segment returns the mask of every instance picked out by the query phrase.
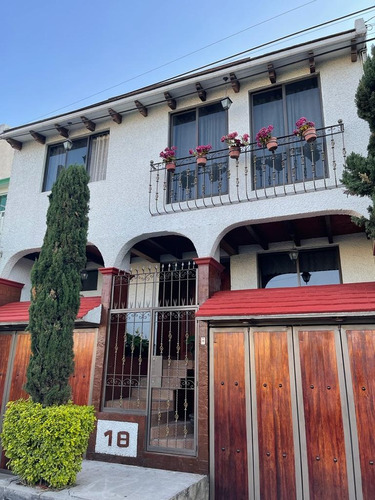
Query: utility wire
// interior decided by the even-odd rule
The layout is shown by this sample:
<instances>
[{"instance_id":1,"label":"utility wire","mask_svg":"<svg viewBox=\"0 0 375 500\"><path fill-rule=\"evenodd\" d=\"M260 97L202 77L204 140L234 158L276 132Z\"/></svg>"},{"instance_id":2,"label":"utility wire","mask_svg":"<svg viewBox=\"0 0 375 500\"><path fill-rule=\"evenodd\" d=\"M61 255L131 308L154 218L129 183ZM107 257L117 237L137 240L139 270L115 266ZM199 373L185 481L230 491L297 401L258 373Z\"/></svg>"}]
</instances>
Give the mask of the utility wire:
<instances>
[{"instance_id":1,"label":"utility wire","mask_svg":"<svg viewBox=\"0 0 375 500\"><path fill-rule=\"evenodd\" d=\"M248 27L228 36L204 46L196 50L165 63L128 79L117 84L61 107L50 112L37 117L37 118L41 118L45 117L96 96L153 72L199 52L214 45L222 42L237 35L297 10L310 4L316 2L316 0L311 0L311 1L297 7L288 10ZM188 71L173 77L163 80L157 83L167 82L171 80L215 65L227 60L233 59L241 55L267 46L306 32L349 17L369 10L375 7L373 6L317 25L285 36L255 47L227 57L206 65Z\"/></svg>"}]
</instances>

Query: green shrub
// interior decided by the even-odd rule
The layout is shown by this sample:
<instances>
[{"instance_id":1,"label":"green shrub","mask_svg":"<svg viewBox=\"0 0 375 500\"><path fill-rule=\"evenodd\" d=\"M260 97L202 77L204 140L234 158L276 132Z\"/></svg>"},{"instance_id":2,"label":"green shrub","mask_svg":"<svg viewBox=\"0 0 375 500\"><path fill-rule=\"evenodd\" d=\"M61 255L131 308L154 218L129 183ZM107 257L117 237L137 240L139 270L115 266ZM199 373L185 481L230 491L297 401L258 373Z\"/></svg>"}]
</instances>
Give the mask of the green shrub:
<instances>
[{"instance_id":1,"label":"green shrub","mask_svg":"<svg viewBox=\"0 0 375 500\"><path fill-rule=\"evenodd\" d=\"M77 475L81 468L83 453L87 450L89 435L94 430L95 419L94 408L90 406L78 406L71 403L64 405L44 407L39 403L21 399L17 401L8 403L3 422L3 428L1 436L3 448L9 461L7 466L25 482L31 485L42 484L55 488L60 488L74 483Z\"/></svg>"}]
</instances>

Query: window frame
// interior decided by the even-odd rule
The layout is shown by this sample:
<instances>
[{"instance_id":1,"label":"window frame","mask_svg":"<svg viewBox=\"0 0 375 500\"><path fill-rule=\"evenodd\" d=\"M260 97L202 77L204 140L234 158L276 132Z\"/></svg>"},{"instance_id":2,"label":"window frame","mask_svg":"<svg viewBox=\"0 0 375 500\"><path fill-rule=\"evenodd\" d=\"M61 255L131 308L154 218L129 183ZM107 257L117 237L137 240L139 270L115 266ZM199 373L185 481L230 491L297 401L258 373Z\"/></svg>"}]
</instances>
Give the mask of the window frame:
<instances>
[{"instance_id":1,"label":"window frame","mask_svg":"<svg viewBox=\"0 0 375 500\"><path fill-rule=\"evenodd\" d=\"M84 165L86 170L89 174L88 169L87 171L91 156L91 148L92 140L100 136L105 135L110 137L110 130L104 130L93 134L75 137L70 140L74 143L79 141L86 140L86 159ZM50 153L51 149L58 146L62 146L66 140L66 139L48 144L45 161L44 172L42 187L42 192L47 192L51 191L53 185L56 181L59 175L57 175L50 189L46 189L46 184L50 159L51 158ZM65 151L65 163L63 167L67 169L67 151ZM98 182L97 180L93 180L92 181L90 177L89 182ZM107 161L106 168L108 163L108 156Z\"/></svg>"},{"instance_id":2,"label":"window frame","mask_svg":"<svg viewBox=\"0 0 375 500\"><path fill-rule=\"evenodd\" d=\"M328 246L320 246L305 248L295 248L275 250L270 252L261 252L257 254L257 263L258 289L267 289L267 286L263 286L262 279L261 261L262 256L283 255L288 255L292 250L298 252L298 260L301 254L305 253L312 253L317 252L323 250L331 250L336 252L337 266L337 270L338 274L339 284L343 284L342 270L340 254L340 245L330 245ZM298 284L298 275L299 266L296 265L295 276ZM300 279L300 283L295 286L299 287L303 287L307 285ZM294 286L284 286L278 285L278 288L290 288ZM278 276L282 276L281 272ZM300 271L300 278L302 274ZM324 284L317 284L318 286ZM268 283L272 280L270 280L266 283ZM312 284L307 286L313 286Z\"/></svg>"},{"instance_id":3,"label":"window frame","mask_svg":"<svg viewBox=\"0 0 375 500\"><path fill-rule=\"evenodd\" d=\"M283 129L288 132L284 136L280 134L280 137L292 136L292 132L295 127L295 123L288 123L288 115L286 86L313 79L316 79L319 99L319 103L321 122L321 128L325 127L324 113L323 106L321 81L319 72L309 75L304 75L285 81L268 86L255 88L249 91L249 112L250 128L253 132L254 138L258 131L255 127L254 112L254 96L274 90L281 89L282 97ZM287 181L275 184L278 185L289 185L295 183L308 182L312 179L297 179L293 181L291 161L289 155L286 153L286 173L288 177ZM251 165L252 190L257 190L274 186L272 185L263 185L259 186L254 183L254 168L252 160ZM323 170L322 175L316 178L329 178L330 173L327 161L323 162ZM326 159L328 158L327 153L327 147L325 139L321 137L322 145L322 151ZM275 155L282 155L286 152L278 150ZM267 155L271 158L271 153L266 152ZM268 126L270 123L266 123L261 126Z\"/></svg>"},{"instance_id":4,"label":"window frame","mask_svg":"<svg viewBox=\"0 0 375 500\"><path fill-rule=\"evenodd\" d=\"M183 171L179 172L179 158L177 156L177 163L176 174L167 173L167 181L166 200L167 204L186 202L203 199L209 197L218 196L229 193L229 180L226 180L226 189L219 193L210 192L212 187L210 184L210 190L206 191L204 195L202 193L202 184L204 184L212 177L215 164L212 163L213 160L208 159L207 166L200 171L193 156L190 161L186 162L191 171L190 176L194 178L192 185L193 192L191 196L185 197L177 195L176 199L171 200L171 192L173 192L173 179L177 179L177 175L181 175ZM199 111L206 107L221 105L220 99L208 103L204 102L195 106L169 113L169 139L168 143L170 146L175 145L173 142L174 117L195 111L195 143L191 144L190 148L195 148L199 144L199 133L200 129L199 122ZM228 111L223 108L222 111L224 114L224 124L225 130L222 135L228 134L229 116ZM223 170L222 176L228 170L229 164L228 158L225 157L226 166ZM204 178L203 183L198 183L199 175L204 171ZM190 156L181 156L180 160L188 160ZM227 145L222 146L223 151L227 151Z\"/></svg>"}]
</instances>

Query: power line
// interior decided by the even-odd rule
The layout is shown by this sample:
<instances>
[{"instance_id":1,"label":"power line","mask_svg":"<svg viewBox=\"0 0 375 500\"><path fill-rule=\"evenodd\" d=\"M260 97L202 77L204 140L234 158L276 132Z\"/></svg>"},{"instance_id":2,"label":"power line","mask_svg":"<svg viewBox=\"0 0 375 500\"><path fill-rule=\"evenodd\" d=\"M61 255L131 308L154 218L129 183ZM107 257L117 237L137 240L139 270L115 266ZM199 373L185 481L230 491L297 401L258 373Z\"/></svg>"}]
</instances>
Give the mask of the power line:
<instances>
[{"instance_id":1,"label":"power line","mask_svg":"<svg viewBox=\"0 0 375 500\"><path fill-rule=\"evenodd\" d=\"M299 6L285 11L260 22L250 26L216 41L202 47L196 50L174 59L168 62L146 71L117 84L78 100L67 105L56 109L50 112L37 117L37 118L41 118L45 117L96 96L153 72L199 52L244 32L259 26L268 22L297 10L317 1L318 0L310 0L310 1ZM341 17L300 31L266 43L214 62L188 71L179 75L163 80L158 83L166 82L177 77L183 76L194 72L217 64L223 61L237 57L242 54L261 48L308 31L357 14L369 10L375 6L373 6Z\"/></svg>"}]
</instances>

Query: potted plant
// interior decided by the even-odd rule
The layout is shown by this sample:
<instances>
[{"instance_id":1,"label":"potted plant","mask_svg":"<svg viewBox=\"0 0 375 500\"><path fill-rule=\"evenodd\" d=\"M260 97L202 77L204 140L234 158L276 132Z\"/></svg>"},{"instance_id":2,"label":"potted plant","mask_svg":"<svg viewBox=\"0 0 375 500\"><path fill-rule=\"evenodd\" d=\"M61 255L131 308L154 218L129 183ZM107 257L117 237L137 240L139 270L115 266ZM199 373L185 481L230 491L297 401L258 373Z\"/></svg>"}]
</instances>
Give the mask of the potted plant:
<instances>
[{"instance_id":1,"label":"potted plant","mask_svg":"<svg viewBox=\"0 0 375 500\"><path fill-rule=\"evenodd\" d=\"M267 127L262 127L258 132L256 135L256 140L258 147L267 147L268 150L272 152L276 150L278 146L277 141L277 137L272 136L272 132L274 128L272 124Z\"/></svg>"},{"instance_id":2,"label":"potted plant","mask_svg":"<svg viewBox=\"0 0 375 500\"><path fill-rule=\"evenodd\" d=\"M221 142L226 142L229 147L229 154L230 158L234 159L238 159L241 151L241 147L246 147L249 143L249 134L244 134L240 137L237 132L233 132L226 135L221 138Z\"/></svg>"},{"instance_id":3,"label":"potted plant","mask_svg":"<svg viewBox=\"0 0 375 500\"><path fill-rule=\"evenodd\" d=\"M176 167L176 153L177 147L173 146L170 147L166 147L162 152L161 151L159 156L162 158L166 166L166 170L169 171L174 172Z\"/></svg>"},{"instance_id":4,"label":"potted plant","mask_svg":"<svg viewBox=\"0 0 375 500\"><path fill-rule=\"evenodd\" d=\"M207 145L201 145L197 146L195 150L191 149L189 151L190 154L196 157L196 159L198 166L205 166L207 161L206 155L207 155L212 148L212 147L211 143Z\"/></svg>"},{"instance_id":5,"label":"potted plant","mask_svg":"<svg viewBox=\"0 0 375 500\"><path fill-rule=\"evenodd\" d=\"M306 140L306 142L312 142L316 140L317 136L314 122L310 121L305 117L301 117L300 119L296 121L296 129L293 131L294 135L298 136Z\"/></svg>"}]
</instances>

